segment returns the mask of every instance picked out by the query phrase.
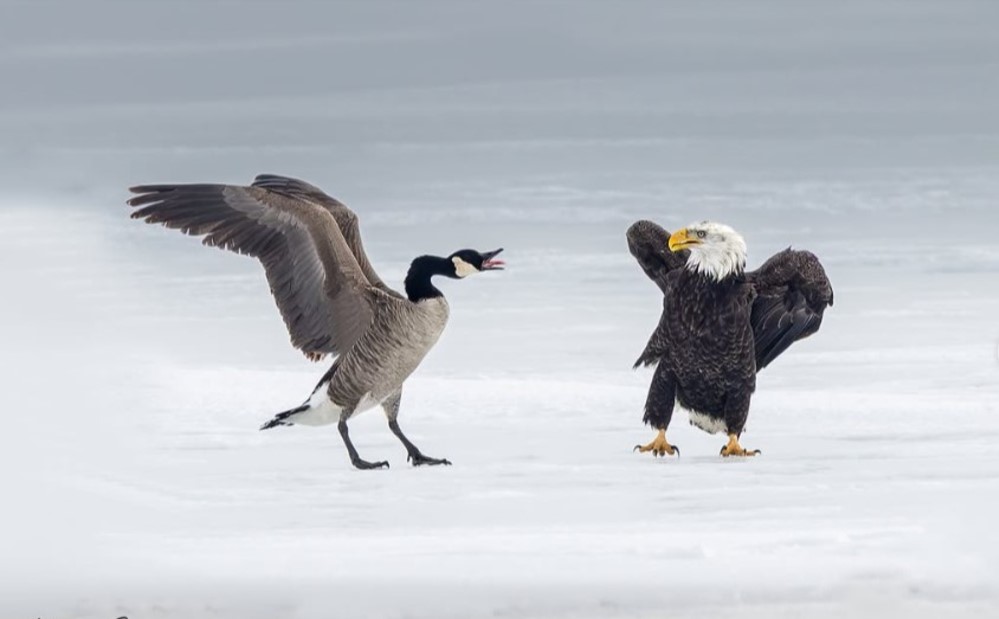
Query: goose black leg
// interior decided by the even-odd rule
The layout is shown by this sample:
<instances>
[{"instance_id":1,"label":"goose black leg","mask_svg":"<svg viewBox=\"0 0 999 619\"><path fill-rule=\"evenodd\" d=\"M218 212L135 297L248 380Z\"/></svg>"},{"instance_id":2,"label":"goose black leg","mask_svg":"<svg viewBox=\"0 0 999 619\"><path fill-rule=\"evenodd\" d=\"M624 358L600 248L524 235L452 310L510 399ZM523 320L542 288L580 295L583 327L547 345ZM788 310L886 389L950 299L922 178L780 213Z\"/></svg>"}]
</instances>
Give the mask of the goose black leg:
<instances>
[{"instance_id":1,"label":"goose black leg","mask_svg":"<svg viewBox=\"0 0 999 619\"><path fill-rule=\"evenodd\" d=\"M407 459L415 466L426 465L451 465L452 463L446 459L431 458L424 455L402 432L396 420L392 418L389 422L389 426L391 430L400 440L406 448L408 453Z\"/></svg>"},{"instance_id":2,"label":"goose black leg","mask_svg":"<svg viewBox=\"0 0 999 619\"><path fill-rule=\"evenodd\" d=\"M341 419L338 424L338 430L347 448L349 456L353 465L359 469L365 470L381 468L389 468L389 463L385 461L371 462L361 459L350 439L346 421Z\"/></svg>"}]
</instances>

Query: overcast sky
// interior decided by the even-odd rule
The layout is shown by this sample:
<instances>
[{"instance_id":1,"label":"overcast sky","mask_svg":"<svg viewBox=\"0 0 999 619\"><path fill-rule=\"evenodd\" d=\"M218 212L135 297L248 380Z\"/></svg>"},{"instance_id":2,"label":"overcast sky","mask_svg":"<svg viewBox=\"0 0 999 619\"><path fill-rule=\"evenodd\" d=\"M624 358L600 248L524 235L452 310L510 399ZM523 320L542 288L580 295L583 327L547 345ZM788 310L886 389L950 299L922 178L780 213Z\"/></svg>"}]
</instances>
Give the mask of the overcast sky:
<instances>
[{"instance_id":1,"label":"overcast sky","mask_svg":"<svg viewBox=\"0 0 999 619\"><path fill-rule=\"evenodd\" d=\"M9 192L95 192L102 197L137 179L243 179L263 168L336 181L341 188L362 188L375 171L404 182L503 181L516 177L627 172L661 173L760 170L989 165L999 157L999 3L985 1L907 2L447 2L180 2L2 1L0 25L0 180Z\"/></svg>"}]
</instances>

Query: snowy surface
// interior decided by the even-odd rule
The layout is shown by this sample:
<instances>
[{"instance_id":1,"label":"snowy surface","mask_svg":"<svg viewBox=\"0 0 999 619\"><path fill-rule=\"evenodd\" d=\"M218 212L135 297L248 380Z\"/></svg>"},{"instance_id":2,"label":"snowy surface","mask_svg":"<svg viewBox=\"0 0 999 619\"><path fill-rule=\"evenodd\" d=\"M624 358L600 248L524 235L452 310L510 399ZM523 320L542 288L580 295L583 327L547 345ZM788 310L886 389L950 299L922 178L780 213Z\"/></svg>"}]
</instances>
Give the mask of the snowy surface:
<instances>
[{"instance_id":1,"label":"snowy surface","mask_svg":"<svg viewBox=\"0 0 999 619\"><path fill-rule=\"evenodd\" d=\"M733 2L724 17L691 5L612 12L597 3L528 12L480 6L479 13L436 0L415 13L406 3L311 5L188 5L60 4L56 14L25 2L2 22L0 124L0 260L4 289L0 311L0 490L0 617L470 618L711 617L991 617L999 602L999 118L994 6L984 3L758 3L752 12ZM406 386L400 423L426 454L453 460L450 468L413 469L377 410L351 424L360 454L393 463L388 471L354 471L334 428L256 429L273 413L301 402L324 370L291 349L258 264L126 217L124 186L140 182L211 180L245 182L261 170L304 176L355 207L376 269L397 286L415 254L505 246L509 270L441 284L452 305L452 320L440 343ZM722 439L694 429L677 411L669 435L684 457L656 460L630 451L653 437L640 418L651 371L629 369L659 317L660 295L627 253L623 235L630 222L647 216L670 228L706 217L726 221L747 236L751 266L789 244L815 251L826 265L837 295L819 335L797 345L762 374L743 443L764 453L751 461L721 460ZM258 70L276 83L269 92L251 79Z\"/></svg>"}]
</instances>

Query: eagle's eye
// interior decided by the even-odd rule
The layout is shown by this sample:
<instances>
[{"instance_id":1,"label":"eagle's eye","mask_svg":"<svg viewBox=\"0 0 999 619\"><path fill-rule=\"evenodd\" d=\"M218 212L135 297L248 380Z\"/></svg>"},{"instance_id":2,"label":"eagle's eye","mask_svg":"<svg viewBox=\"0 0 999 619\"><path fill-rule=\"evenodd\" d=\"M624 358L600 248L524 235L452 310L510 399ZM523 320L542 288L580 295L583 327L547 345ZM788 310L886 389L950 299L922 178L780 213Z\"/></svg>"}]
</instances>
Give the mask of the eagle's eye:
<instances>
[{"instance_id":1,"label":"eagle's eye","mask_svg":"<svg viewBox=\"0 0 999 619\"><path fill-rule=\"evenodd\" d=\"M702 230L697 230L696 233L698 238L703 239L705 238L707 234L706 231Z\"/></svg>"}]
</instances>

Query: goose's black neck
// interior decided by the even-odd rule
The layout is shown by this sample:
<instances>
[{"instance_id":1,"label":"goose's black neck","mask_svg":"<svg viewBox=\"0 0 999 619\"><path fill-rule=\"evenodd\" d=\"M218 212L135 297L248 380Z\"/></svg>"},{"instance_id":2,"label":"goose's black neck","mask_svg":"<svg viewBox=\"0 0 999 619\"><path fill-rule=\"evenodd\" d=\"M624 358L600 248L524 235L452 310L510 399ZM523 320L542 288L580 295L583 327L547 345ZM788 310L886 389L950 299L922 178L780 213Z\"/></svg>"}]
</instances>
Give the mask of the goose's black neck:
<instances>
[{"instance_id":1,"label":"goose's black neck","mask_svg":"<svg viewBox=\"0 0 999 619\"><path fill-rule=\"evenodd\" d=\"M443 275L454 276L455 271L454 264L446 258L428 255L414 259L405 279L405 291L410 301L415 302L426 299L434 298L443 296L440 290L433 286L431 278L436 275Z\"/></svg>"}]
</instances>

